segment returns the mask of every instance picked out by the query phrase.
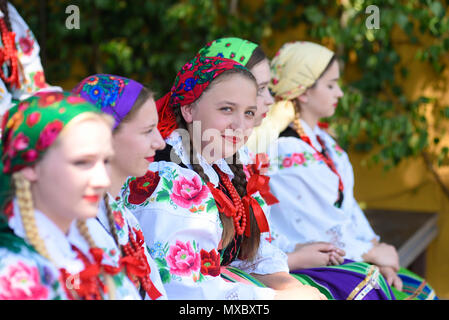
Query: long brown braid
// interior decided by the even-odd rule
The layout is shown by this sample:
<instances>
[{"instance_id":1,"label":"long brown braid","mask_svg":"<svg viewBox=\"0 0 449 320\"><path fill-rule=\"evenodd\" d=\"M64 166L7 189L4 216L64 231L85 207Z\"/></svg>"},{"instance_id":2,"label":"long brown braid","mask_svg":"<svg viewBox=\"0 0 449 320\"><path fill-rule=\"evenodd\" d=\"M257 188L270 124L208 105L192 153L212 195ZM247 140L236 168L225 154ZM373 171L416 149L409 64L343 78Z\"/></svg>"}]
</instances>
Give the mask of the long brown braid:
<instances>
[{"instance_id":1,"label":"long brown braid","mask_svg":"<svg viewBox=\"0 0 449 320\"><path fill-rule=\"evenodd\" d=\"M260 231L257 225L256 220L250 207L250 221L247 222L251 224L251 234L249 238L244 236L241 246L239 256L243 259L252 260L256 255L260 241ZM246 187L247 183L246 176L241 163L237 163L238 155L237 152L233 157L232 162L229 166L234 175L232 183L242 199L246 194ZM205 183L209 182L208 175L206 175L197 158L195 149L193 145L193 139L190 137L188 146L186 141L182 139L184 150L189 150L189 159L194 171L199 174L201 178ZM235 230L233 221L231 217L227 217L225 214L220 212L219 214L221 222L223 226L222 243L222 247L224 248L228 246L234 238ZM175 115L178 128L188 130L187 125L182 115L180 108L173 109ZM228 75L238 73L251 79L255 79L249 72L242 70L228 70L219 75L214 81ZM213 84L210 84L206 89L210 89Z\"/></svg>"}]
</instances>

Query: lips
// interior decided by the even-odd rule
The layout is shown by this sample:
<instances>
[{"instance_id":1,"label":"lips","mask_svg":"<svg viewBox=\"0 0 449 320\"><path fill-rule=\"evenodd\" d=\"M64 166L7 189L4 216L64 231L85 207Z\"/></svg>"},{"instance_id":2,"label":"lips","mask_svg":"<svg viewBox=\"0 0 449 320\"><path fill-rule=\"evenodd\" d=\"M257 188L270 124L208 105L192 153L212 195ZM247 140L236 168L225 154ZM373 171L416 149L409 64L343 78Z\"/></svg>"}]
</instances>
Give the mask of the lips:
<instances>
[{"instance_id":1,"label":"lips","mask_svg":"<svg viewBox=\"0 0 449 320\"><path fill-rule=\"evenodd\" d=\"M100 196L98 195L85 195L84 197L83 195L83 200L84 198L87 202L92 203L96 203L100 200Z\"/></svg>"},{"instance_id":2,"label":"lips","mask_svg":"<svg viewBox=\"0 0 449 320\"><path fill-rule=\"evenodd\" d=\"M147 157L145 158L147 161L151 163L152 162L154 162L154 156L150 157Z\"/></svg>"},{"instance_id":3,"label":"lips","mask_svg":"<svg viewBox=\"0 0 449 320\"><path fill-rule=\"evenodd\" d=\"M223 139L224 139L233 143L234 145L240 142L241 140L241 138L234 136L226 136L222 135Z\"/></svg>"}]
</instances>

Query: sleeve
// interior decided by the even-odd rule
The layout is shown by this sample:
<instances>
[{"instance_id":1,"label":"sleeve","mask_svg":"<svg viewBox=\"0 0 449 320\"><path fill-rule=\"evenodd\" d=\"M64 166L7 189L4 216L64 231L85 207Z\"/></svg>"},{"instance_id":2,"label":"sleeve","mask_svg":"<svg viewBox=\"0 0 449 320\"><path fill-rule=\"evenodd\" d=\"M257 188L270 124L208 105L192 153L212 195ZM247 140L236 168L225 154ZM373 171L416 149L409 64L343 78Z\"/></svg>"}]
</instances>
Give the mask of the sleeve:
<instances>
[{"instance_id":1,"label":"sleeve","mask_svg":"<svg viewBox=\"0 0 449 320\"><path fill-rule=\"evenodd\" d=\"M217 250L222 233L222 229L215 203L206 185L201 182L199 177L194 171L182 168L174 164L161 161L150 166L150 170L158 171L160 176L159 183L147 200L138 205L129 204L124 196L125 203L138 220L151 254L158 267L161 278L164 284L168 299L213 299L217 300L230 299L273 299L275 290L239 283L226 282L220 275L220 256ZM190 187L189 197L184 197L181 191L186 186ZM133 185L128 188L132 196Z\"/></svg>"},{"instance_id":2,"label":"sleeve","mask_svg":"<svg viewBox=\"0 0 449 320\"><path fill-rule=\"evenodd\" d=\"M12 96L9 92L4 83L2 79L0 79L0 118L4 115L6 111L10 109L12 106Z\"/></svg>"},{"instance_id":3,"label":"sleeve","mask_svg":"<svg viewBox=\"0 0 449 320\"><path fill-rule=\"evenodd\" d=\"M16 35L16 46L21 67L22 67L22 72L20 72L20 78L21 88L14 88L10 89L13 99L23 100L32 94L39 91L62 91L62 88L55 86L49 86L46 81L42 64L39 56L40 48L38 43L30 28L20 15L14 6L8 3L9 14L12 28Z\"/></svg>"},{"instance_id":4,"label":"sleeve","mask_svg":"<svg viewBox=\"0 0 449 320\"><path fill-rule=\"evenodd\" d=\"M0 248L0 256L2 257L0 261L0 300L58 300L66 298L60 285L58 280L59 274L56 269L41 263L40 259L31 256L31 251L25 255L9 251L5 248Z\"/></svg>"},{"instance_id":5,"label":"sleeve","mask_svg":"<svg viewBox=\"0 0 449 320\"><path fill-rule=\"evenodd\" d=\"M260 245L256 256L254 260L250 261L244 261L237 259L231 263L231 266L238 268L245 272L249 274L253 273L262 275L266 274L270 274L278 272L289 272L287 260L287 255L283 252L277 247L269 242L269 233L261 234Z\"/></svg>"},{"instance_id":6,"label":"sleeve","mask_svg":"<svg viewBox=\"0 0 449 320\"><path fill-rule=\"evenodd\" d=\"M348 203L346 204L348 212L351 212L352 219L354 223L357 233L356 237L360 240L370 242L375 238L379 242L380 237L375 233L366 217L364 213L358 204L354 196L354 172L348 156L345 152L343 155L345 157L343 173L348 180L348 188L345 195L348 199L347 198ZM371 248L370 244L368 251Z\"/></svg>"}]
</instances>

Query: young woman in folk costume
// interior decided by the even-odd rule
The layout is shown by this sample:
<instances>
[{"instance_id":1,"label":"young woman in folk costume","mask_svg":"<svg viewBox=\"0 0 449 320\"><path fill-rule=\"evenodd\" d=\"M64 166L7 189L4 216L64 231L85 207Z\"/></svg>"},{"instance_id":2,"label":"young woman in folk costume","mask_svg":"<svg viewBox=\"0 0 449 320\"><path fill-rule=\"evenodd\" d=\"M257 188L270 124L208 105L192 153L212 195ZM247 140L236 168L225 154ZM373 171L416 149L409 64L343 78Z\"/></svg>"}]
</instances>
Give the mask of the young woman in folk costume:
<instances>
[{"instance_id":1,"label":"young woman in folk costume","mask_svg":"<svg viewBox=\"0 0 449 320\"><path fill-rule=\"evenodd\" d=\"M128 275L134 280L142 295L150 299L167 299L166 294L161 281L156 264L149 254L138 221L124 206L120 194L120 190L128 177L133 176L140 177L145 175L149 164L153 159L156 150L165 148L165 144L157 128L158 116L152 92L141 84L131 79L114 75L102 74L97 74L85 78L73 89L73 93L78 94L104 112L113 116L115 121L113 131L112 140L115 153L110 162L110 170L111 184L100 205L100 210L97 220L103 228L106 237L113 237L125 260L129 260L126 264Z\"/></svg>"},{"instance_id":2,"label":"young woman in folk costume","mask_svg":"<svg viewBox=\"0 0 449 320\"><path fill-rule=\"evenodd\" d=\"M81 98L68 93L48 92L37 94L21 102L6 113L2 125L3 132L1 146L2 172L0 190L2 210L0 228L0 299L140 299L139 293L127 277L112 252L115 248L114 242L102 236L100 227L94 218L98 211L98 204L110 182L105 166L113 154L111 136L112 119Z\"/></svg>"},{"instance_id":3,"label":"young woman in folk costume","mask_svg":"<svg viewBox=\"0 0 449 320\"><path fill-rule=\"evenodd\" d=\"M139 220L151 253L157 264L169 298L176 299L302 299L324 299L317 289L300 284L289 275L285 255L278 249L268 243L260 234L267 231L268 226L259 202L262 198L256 190L247 191L247 184L242 165L236 165L236 152L243 145L245 133L253 128L256 109L256 85L254 77L247 69L234 61L217 57L207 58L198 55L181 68L169 93L156 102L159 116L159 129L167 144L166 149L156 154L156 161L150 165L146 177L128 180L125 186L123 198L127 206ZM253 285L257 280L247 275L247 283L236 283L220 278L221 266L231 265L256 276L261 282L274 283L275 290ZM233 163L228 164L226 158Z\"/></svg>"},{"instance_id":4,"label":"young woman in folk costume","mask_svg":"<svg viewBox=\"0 0 449 320\"><path fill-rule=\"evenodd\" d=\"M222 56L246 63L246 65L255 66L249 69L254 75L259 86L257 106L266 113L270 102L274 102L268 89L263 86L269 82L270 76L269 64L268 60L259 46L246 40L235 38L222 38L207 44L204 48L200 50L200 54L215 56ZM292 270L319 267L324 267L328 265L340 265L344 260L344 251L340 249L334 244L327 242L314 242L300 245L294 252L287 252L289 269ZM319 282L314 281L314 276L310 277L305 275L295 275L300 281L314 285L321 289L330 298L339 299L348 297L353 290L365 278L365 274L348 274L346 270L342 270L338 267L327 268L321 268L321 274L327 274L324 282L322 277L315 278L321 281ZM382 290L374 290L363 298L368 299L390 299L391 295L388 286L382 277L377 280L382 284ZM250 157L243 151L246 146L239 150L242 161L250 163L247 168L258 174L262 171L258 163L259 157L255 158L249 151ZM260 117L259 108L256 114L257 125L266 120L275 121L272 113L268 118ZM327 288L340 288L339 294L332 294ZM253 132L251 136L258 134L260 138L266 138L263 131ZM361 265L353 264L352 267L366 269L366 265ZM265 176L261 176L268 184L269 178ZM267 93L263 94L260 89L265 89ZM278 202L276 200L269 203L271 205ZM283 114L279 112L275 114ZM267 237L271 236L267 233Z\"/></svg>"},{"instance_id":5,"label":"young woman in folk costume","mask_svg":"<svg viewBox=\"0 0 449 320\"><path fill-rule=\"evenodd\" d=\"M286 252L294 252L300 243L322 241L330 242L344 250L346 259L371 263L370 268L377 267L390 284L397 298L434 298L435 294L425 281L413 274L399 267L398 254L393 246L380 242L354 197L353 192L354 181L353 170L347 154L342 150L331 136L317 124L319 119L333 115L339 99L344 95L337 83L340 77L338 61L332 51L318 44L303 41L285 44L271 61L272 77L270 88L274 93L277 103L283 106L284 110L295 109L295 119L270 148L269 153L271 164L269 172L271 189L280 202L271 207L271 224L276 244Z\"/></svg>"},{"instance_id":6,"label":"young woman in folk costume","mask_svg":"<svg viewBox=\"0 0 449 320\"><path fill-rule=\"evenodd\" d=\"M37 41L29 27L19 14L12 4L5 0L0 0L0 95L0 117L15 103L28 97L35 92L48 90L55 91L63 91L58 87L51 87L46 82L44 72L39 55L40 48Z\"/></svg>"}]
</instances>

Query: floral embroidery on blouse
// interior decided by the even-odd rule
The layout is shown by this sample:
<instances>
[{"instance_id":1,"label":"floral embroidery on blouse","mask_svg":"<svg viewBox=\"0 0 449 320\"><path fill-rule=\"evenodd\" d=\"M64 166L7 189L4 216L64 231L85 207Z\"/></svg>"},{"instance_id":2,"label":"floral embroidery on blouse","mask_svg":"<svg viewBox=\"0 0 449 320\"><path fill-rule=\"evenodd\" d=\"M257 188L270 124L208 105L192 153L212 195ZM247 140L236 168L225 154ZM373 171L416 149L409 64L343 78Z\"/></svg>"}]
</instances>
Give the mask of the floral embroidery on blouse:
<instances>
[{"instance_id":1,"label":"floral embroidery on blouse","mask_svg":"<svg viewBox=\"0 0 449 320\"><path fill-rule=\"evenodd\" d=\"M147 171L145 176L138 178L132 177L127 181L122 189L124 192L125 206L132 210L138 207L144 207L153 202L158 202L160 203L167 202L176 209L179 207L188 209L191 213L213 212L216 208L216 204L207 186L202 181L198 175L190 179L183 176L179 176L176 169L166 167L158 173L158 172Z\"/></svg>"},{"instance_id":2,"label":"floral embroidery on blouse","mask_svg":"<svg viewBox=\"0 0 449 320\"><path fill-rule=\"evenodd\" d=\"M270 170L273 170L276 166L276 168L281 169L293 167L298 167L300 166L307 167L312 164L316 163L326 165L322 158L322 154L315 152L314 153L306 151L299 153L291 153L285 154L274 159L270 164ZM336 144L332 144L332 148L338 156L343 156L344 151L341 147Z\"/></svg>"},{"instance_id":3,"label":"floral embroidery on blouse","mask_svg":"<svg viewBox=\"0 0 449 320\"><path fill-rule=\"evenodd\" d=\"M168 283L172 280L181 281L181 277L192 277L193 282L198 282L203 281L205 276L211 276L216 277L220 275L220 256L214 248L209 252L203 249L200 250L198 243L194 240L190 244L190 241L184 242L177 240L175 244L170 246L166 242L164 245L160 242L156 242L150 249L150 253L158 266L161 278L164 283Z\"/></svg>"},{"instance_id":4,"label":"floral embroidery on blouse","mask_svg":"<svg viewBox=\"0 0 449 320\"><path fill-rule=\"evenodd\" d=\"M2 271L2 275L0 275L0 300L45 300L50 298L50 292L49 287L60 285L57 281L52 281L51 272L48 270L39 271L38 267L28 265L22 261L17 261L17 263L9 265Z\"/></svg>"}]
</instances>

